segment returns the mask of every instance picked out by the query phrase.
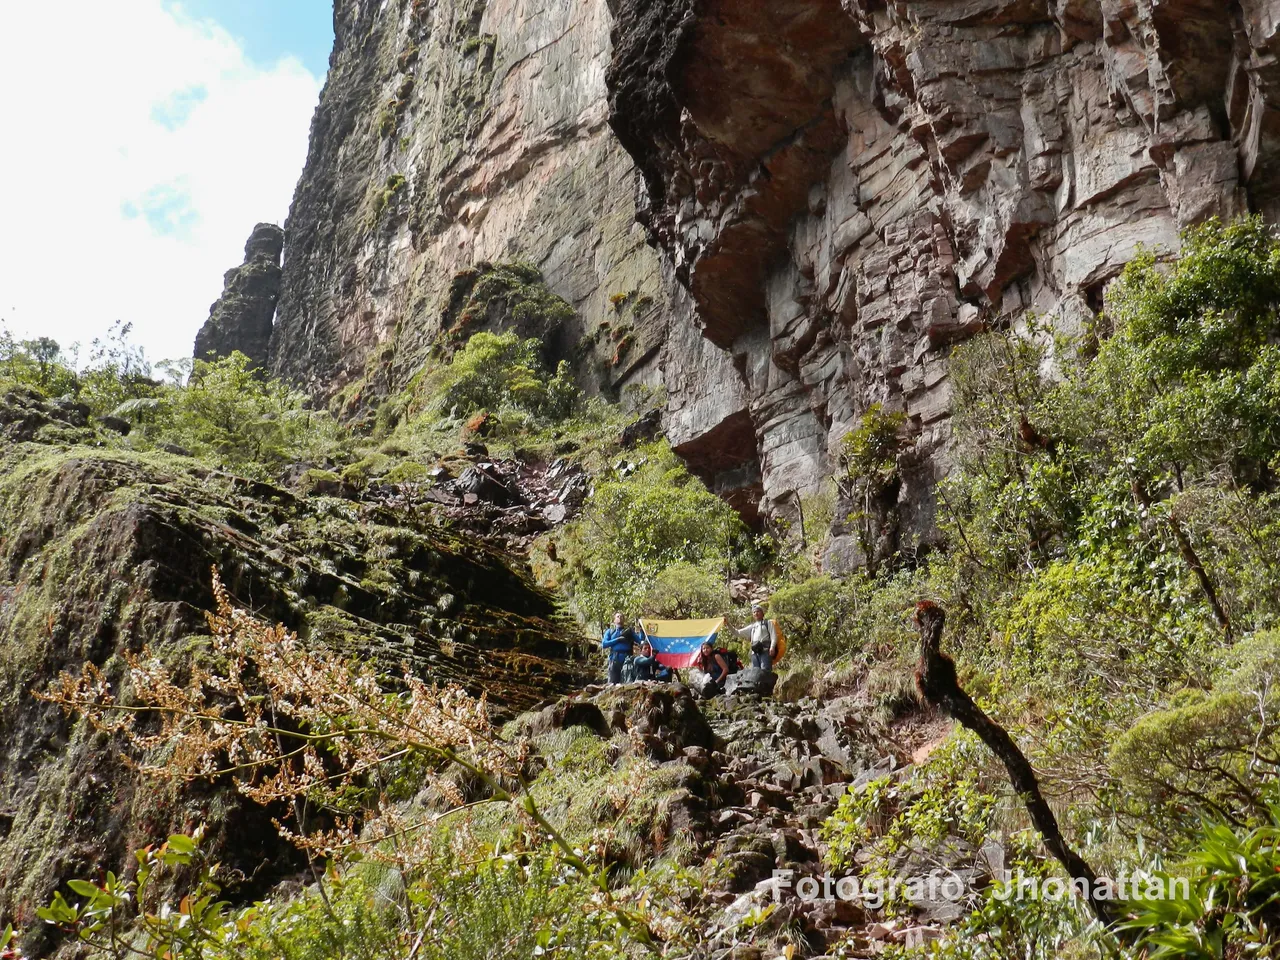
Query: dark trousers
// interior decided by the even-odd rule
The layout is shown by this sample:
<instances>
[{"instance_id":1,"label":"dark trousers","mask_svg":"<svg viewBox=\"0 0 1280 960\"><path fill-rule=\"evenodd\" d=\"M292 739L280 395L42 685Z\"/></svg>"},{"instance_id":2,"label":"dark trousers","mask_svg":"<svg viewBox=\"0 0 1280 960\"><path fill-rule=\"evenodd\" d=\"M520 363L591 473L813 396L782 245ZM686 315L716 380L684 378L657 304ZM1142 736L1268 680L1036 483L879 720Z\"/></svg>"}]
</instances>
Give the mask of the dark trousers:
<instances>
[{"instance_id":1,"label":"dark trousers","mask_svg":"<svg viewBox=\"0 0 1280 960\"><path fill-rule=\"evenodd\" d=\"M611 684L621 684L623 681L623 669L625 664L625 660L611 658L608 663L608 682Z\"/></svg>"},{"instance_id":2,"label":"dark trousers","mask_svg":"<svg viewBox=\"0 0 1280 960\"><path fill-rule=\"evenodd\" d=\"M762 651L751 650L751 666L767 672L772 672L772 660L768 649L767 648Z\"/></svg>"},{"instance_id":3,"label":"dark trousers","mask_svg":"<svg viewBox=\"0 0 1280 960\"><path fill-rule=\"evenodd\" d=\"M644 681L653 680L658 663L655 657L636 656L633 661L635 672L635 677L637 681Z\"/></svg>"}]
</instances>

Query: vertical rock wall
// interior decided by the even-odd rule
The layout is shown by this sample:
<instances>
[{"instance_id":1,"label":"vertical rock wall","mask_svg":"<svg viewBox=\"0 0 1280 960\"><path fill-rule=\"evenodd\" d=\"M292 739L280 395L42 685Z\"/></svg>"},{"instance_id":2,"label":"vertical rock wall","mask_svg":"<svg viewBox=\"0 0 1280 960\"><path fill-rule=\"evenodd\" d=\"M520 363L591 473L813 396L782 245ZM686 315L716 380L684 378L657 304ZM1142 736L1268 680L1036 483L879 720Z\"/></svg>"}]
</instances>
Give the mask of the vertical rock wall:
<instances>
[{"instance_id":1,"label":"vertical rock wall","mask_svg":"<svg viewBox=\"0 0 1280 960\"><path fill-rule=\"evenodd\" d=\"M540 268L553 290L576 307L581 326L567 333L592 345L583 384L591 389L617 387L653 366L665 311L658 259L635 220L633 167L608 128L604 72L609 56L609 16L603 2L507 0L337 0L330 74L313 122L310 154L290 212L284 284L272 347L273 369L328 394L363 375L367 366L403 378L421 362L439 330L440 313L453 274L483 261L523 259Z\"/></svg>"},{"instance_id":2,"label":"vertical rock wall","mask_svg":"<svg viewBox=\"0 0 1280 960\"><path fill-rule=\"evenodd\" d=\"M945 360L952 345L988 325L1018 321L1030 309L1075 329L1100 307L1103 289L1140 247L1176 250L1180 228L1211 216L1232 217L1253 208L1275 216L1276 28L1280 4L1271 0L791 0L745 5L723 0L615 0L610 120L644 176L641 217L663 252L667 278L687 292L688 315L674 318L663 365L671 398L669 433L677 449L721 490L759 501L763 512L784 515L831 474L839 441L874 401L906 412L914 441L898 503L899 523L885 550L927 547L934 529L931 486L944 470L950 392ZM830 559L836 567L860 562L852 537L840 536ZM707 342L695 350L689 325Z\"/></svg>"},{"instance_id":3,"label":"vertical rock wall","mask_svg":"<svg viewBox=\"0 0 1280 960\"><path fill-rule=\"evenodd\" d=\"M906 412L913 442L886 551L928 546L934 527L931 488L946 467L949 349L986 326L1018 322L1031 309L1073 330L1100 309L1105 286L1141 246L1173 251L1184 225L1253 210L1280 217L1280 0L577 0L338 0L333 68L314 122L311 152L292 210L272 359L275 369L327 394L375 369L393 386L419 363L436 334L450 277L481 260L528 259L580 313L570 337L588 344L585 378L593 389L661 379L669 393L665 430L679 454L748 516L788 514L831 475L839 442L873 402ZM835 566L860 562L851 537L837 537Z\"/></svg>"}]
</instances>

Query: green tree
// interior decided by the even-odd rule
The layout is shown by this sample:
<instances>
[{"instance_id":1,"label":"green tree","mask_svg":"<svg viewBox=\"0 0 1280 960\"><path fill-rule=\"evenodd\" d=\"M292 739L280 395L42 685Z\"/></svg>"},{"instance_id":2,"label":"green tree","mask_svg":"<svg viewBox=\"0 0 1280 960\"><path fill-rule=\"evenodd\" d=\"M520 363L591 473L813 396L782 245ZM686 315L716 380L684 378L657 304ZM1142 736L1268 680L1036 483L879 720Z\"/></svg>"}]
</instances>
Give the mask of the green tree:
<instances>
[{"instance_id":1,"label":"green tree","mask_svg":"<svg viewBox=\"0 0 1280 960\"><path fill-rule=\"evenodd\" d=\"M735 541L745 530L736 512L689 473L664 442L643 448L644 461L632 475L598 481L582 517L562 534L560 553L568 567L567 587L582 617L592 624L606 623L615 608L635 610L665 570L687 564L724 583L730 565Z\"/></svg>"},{"instance_id":2,"label":"green tree","mask_svg":"<svg viewBox=\"0 0 1280 960\"><path fill-rule=\"evenodd\" d=\"M56 397L77 392L79 384L74 367L74 357L68 357L56 340L46 337L17 341L6 328L0 326L0 376L15 383L34 388L47 396Z\"/></svg>"},{"instance_id":3,"label":"green tree","mask_svg":"<svg viewBox=\"0 0 1280 960\"><path fill-rule=\"evenodd\" d=\"M92 341L89 366L80 376L81 397L97 415L108 414L127 401L159 396L161 384L151 378L151 364L147 361L142 347L131 342L132 324L117 320L105 336Z\"/></svg>"},{"instance_id":4,"label":"green tree","mask_svg":"<svg viewBox=\"0 0 1280 960\"><path fill-rule=\"evenodd\" d=\"M434 377L429 387L436 399L433 405L440 412L453 412L463 416L481 410L499 411L510 408L550 419L563 419L575 409L580 394L572 382L567 364L562 361L554 375L544 369L540 356L541 343L535 338L522 339L513 331L498 334L482 331L470 337L466 343Z\"/></svg>"}]
</instances>

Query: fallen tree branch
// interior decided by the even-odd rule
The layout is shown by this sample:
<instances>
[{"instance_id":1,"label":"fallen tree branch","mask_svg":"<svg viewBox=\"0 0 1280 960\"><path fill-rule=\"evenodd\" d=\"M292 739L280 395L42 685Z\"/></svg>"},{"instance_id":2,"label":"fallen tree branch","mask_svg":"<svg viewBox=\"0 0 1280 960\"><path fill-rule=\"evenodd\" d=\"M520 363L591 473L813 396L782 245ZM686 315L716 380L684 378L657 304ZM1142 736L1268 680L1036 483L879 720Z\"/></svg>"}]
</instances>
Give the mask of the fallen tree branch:
<instances>
[{"instance_id":1,"label":"fallen tree branch","mask_svg":"<svg viewBox=\"0 0 1280 960\"><path fill-rule=\"evenodd\" d=\"M977 735L1004 764L1014 788L1025 806L1033 825L1041 835L1046 848L1064 867L1078 889L1082 889L1096 918L1108 926L1115 918L1110 901L1099 896L1097 875L1087 862L1067 844L1055 816L1041 792L1036 774L1023 753L1006 730L988 716L959 685L954 660L941 652L941 640L945 619L945 610L926 600L916 606L915 620L920 632L921 648L920 661L915 674L916 683L923 697Z\"/></svg>"}]
</instances>

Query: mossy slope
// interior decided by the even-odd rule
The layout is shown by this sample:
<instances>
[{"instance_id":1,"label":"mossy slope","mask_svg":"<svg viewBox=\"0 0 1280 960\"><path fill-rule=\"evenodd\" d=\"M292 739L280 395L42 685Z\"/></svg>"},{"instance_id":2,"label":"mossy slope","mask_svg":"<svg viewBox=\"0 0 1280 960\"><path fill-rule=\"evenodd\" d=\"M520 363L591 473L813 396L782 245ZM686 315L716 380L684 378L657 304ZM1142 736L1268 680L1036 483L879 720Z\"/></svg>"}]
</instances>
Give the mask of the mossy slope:
<instances>
[{"instance_id":1,"label":"mossy slope","mask_svg":"<svg viewBox=\"0 0 1280 960\"><path fill-rule=\"evenodd\" d=\"M248 878L239 895L253 895L296 865L261 810L251 809L230 792L168 792L140 784L104 738L68 724L57 709L32 697L62 670L91 659L119 678L122 652L148 646L173 663L189 662L204 651L204 611L212 606L210 569L216 566L239 604L296 629L310 642L337 647L444 682L456 681L514 707L528 706L580 684L569 629L557 619L555 603L495 553L433 524L430 519L325 497L299 498L282 489L209 469L188 458L90 447L13 443L0 453L0 743L0 916L32 926L34 907L65 879L105 865L118 870L127 865L126 853L172 831L205 821L225 860Z\"/></svg>"}]
</instances>

